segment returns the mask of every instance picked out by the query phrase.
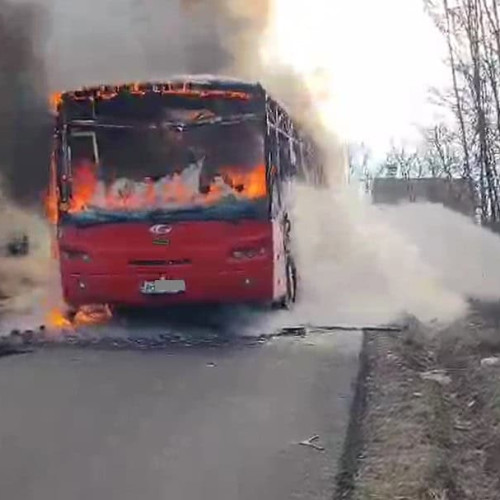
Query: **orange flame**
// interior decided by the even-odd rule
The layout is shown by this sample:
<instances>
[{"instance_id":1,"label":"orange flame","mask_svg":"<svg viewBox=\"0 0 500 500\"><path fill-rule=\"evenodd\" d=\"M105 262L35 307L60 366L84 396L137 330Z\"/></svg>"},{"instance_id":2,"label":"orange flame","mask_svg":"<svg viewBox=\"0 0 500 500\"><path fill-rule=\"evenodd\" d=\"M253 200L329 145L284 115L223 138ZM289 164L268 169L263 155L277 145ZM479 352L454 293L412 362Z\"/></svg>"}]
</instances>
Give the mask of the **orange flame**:
<instances>
[{"instance_id":1,"label":"orange flame","mask_svg":"<svg viewBox=\"0 0 500 500\"><path fill-rule=\"evenodd\" d=\"M103 324L109 321L112 317L112 312L108 306L82 306L77 312L73 318L73 320L68 319L68 318L61 309L55 308L50 311L47 316L46 321L49 328L66 331L70 330L72 331L76 328L82 326L89 326Z\"/></svg>"},{"instance_id":2,"label":"orange flame","mask_svg":"<svg viewBox=\"0 0 500 500\"><path fill-rule=\"evenodd\" d=\"M225 167L220 170L225 185L223 190L218 182L212 181L207 194L203 195L194 193L192 187L186 184L181 175L175 174L160 185L156 184L150 179L145 179L143 191L136 192L133 183L119 186L115 185L103 194L103 199L98 202L111 209L139 209L159 205L172 203L179 204L188 204L194 202L205 204L211 204L218 201L231 190L238 198L255 199L265 197L267 193L265 165L260 165L248 171L232 167ZM71 213L79 212L87 209L97 195L99 184L94 164L86 162L81 164L75 168L72 180L72 198L69 203L67 210ZM57 223L57 215L58 195L56 185L52 182L46 201L46 209L49 218L53 223Z\"/></svg>"},{"instance_id":3,"label":"orange flame","mask_svg":"<svg viewBox=\"0 0 500 500\"><path fill-rule=\"evenodd\" d=\"M112 318L112 314L111 309L107 306L82 306L78 311L74 318L73 324L76 326L88 326L102 324L106 323Z\"/></svg>"},{"instance_id":4,"label":"orange flame","mask_svg":"<svg viewBox=\"0 0 500 500\"><path fill-rule=\"evenodd\" d=\"M53 309L48 313L47 318L47 324L51 327L59 329L72 329L73 325L66 317L60 309Z\"/></svg>"},{"instance_id":5,"label":"orange flame","mask_svg":"<svg viewBox=\"0 0 500 500\"><path fill-rule=\"evenodd\" d=\"M73 194L70 205L69 212L78 212L86 209L91 202L96 192L98 182L97 179L94 165L86 162L81 164L75 170L73 178Z\"/></svg>"},{"instance_id":6,"label":"orange flame","mask_svg":"<svg viewBox=\"0 0 500 500\"><path fill-rule=\"evenodd\" d=\"M68 208L70 212L76 212L85 210L95 194L97 186L97 178L95 172L95 166L90 163L82 163L79 167L75 169L75 173L73 179L73 195ZM53 157L51 167L51 179L45 200L45 209L47 217L52 224L57 224L58 220L58 212L59 198L56 177L55 160Z\"/></svg>"},{"instance_id":7,"label":"orange flame","mask_svg":"<svg viewBox=\"0 0 500 500\"><path fill-rule=\"evenodd\" d=\"M240 170L230 169L223 171L223 175L227 176L232 187L243 186L242 194L249 199L256 199L265 197L267 192L266 181L266 174L265 165L260 165L249 172L244 172Z\"/></svg>"},{"instance_id":8,"label":"orange flame","mask_svg":"<svg viewBox=\"0 0 500 500\"><path fill-rule=\"evenodd\" d=\"M56 165L55 154L53 153L51 157L50 176L50 180L48 188L47 195L45 199L45 209L47 217L52 224L57 224L58 220L58 199L57 192L56 169Z\"/></svg>"},{"instance_id":9,"label":"orange flame","mask_svg":"<svg viewBox=\"0 0 500 500\"><path fill-rule=\"evenodd\" d=\"M50 108L52 112L57 112L60 104L62 103L62 93L60 92L53 92L49 97L49 102Z\"/></svg>"}]
</instances>

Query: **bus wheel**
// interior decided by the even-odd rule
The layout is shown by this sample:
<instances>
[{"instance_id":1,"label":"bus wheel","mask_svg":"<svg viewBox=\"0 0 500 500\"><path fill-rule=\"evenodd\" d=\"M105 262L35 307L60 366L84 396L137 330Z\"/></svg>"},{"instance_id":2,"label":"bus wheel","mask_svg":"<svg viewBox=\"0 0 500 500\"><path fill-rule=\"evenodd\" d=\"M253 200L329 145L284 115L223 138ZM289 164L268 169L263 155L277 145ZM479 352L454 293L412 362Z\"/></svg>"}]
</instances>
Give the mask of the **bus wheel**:
<instances>
[{"instance_id":1,"label":"bus wheel","mask_svg":"<svg viewBox=\"0 0 500 500\"><path fill-rule=\"evenodd\" d=\"M296 302L298 285L297 272L296 265L294 259L290 257L287 263L287 294L289 305L290 306Z\"/></svg>"}]
</instances>

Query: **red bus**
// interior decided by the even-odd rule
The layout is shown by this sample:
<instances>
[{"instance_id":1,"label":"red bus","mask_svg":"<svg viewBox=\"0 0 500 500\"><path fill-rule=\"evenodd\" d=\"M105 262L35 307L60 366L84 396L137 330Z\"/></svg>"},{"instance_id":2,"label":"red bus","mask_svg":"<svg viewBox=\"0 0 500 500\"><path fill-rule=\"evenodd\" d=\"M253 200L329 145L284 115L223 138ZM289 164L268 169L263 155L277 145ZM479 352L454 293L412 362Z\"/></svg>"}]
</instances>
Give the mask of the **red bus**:
<instances>
[{"instance_id":1,"label":"red bus","mask_svg":"<svg viewBox=\"0 0 500 500\"><path fill-rule=\"evenodd\" d=\"M289 186L297 175L321 184L324 176L311 142L304 138L282 106L272 99L260 84L209 77L182 77L163 82L86 88L57 95L54 100L56 115L52 168L52 193L56 202L57 242L63 297L73 311L84 305L105 304L111 307L160 307L185 303L260 303L289 307L295 300L297 292L297 271L290 243Z\"/></svg>"}]
</instances>

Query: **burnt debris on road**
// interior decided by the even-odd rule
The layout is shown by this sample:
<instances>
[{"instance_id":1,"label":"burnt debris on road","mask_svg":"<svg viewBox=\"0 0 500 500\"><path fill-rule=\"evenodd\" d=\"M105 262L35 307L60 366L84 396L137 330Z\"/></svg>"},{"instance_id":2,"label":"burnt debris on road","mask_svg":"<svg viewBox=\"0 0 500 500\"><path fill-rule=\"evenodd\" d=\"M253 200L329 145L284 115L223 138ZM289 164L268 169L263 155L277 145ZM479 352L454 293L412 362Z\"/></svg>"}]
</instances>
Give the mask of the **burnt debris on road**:
<instances>
[{"instance_id":1,"label":"burnt debris on road","mask_svg":"<svg viewBox=\"0 0 500 500\"><path fill-rule=\"evenodd\" d=\"M7 335L0 337L0 354L5 353L28 352L31 347L69 347L109 349L125 349L158 350L170 348L177 346L189 347L200 346L216 346L233 345L238 343L251 344L257 344L267 342L277 338L287 337L294 338L305 338L309 333L322 334L332 334L336 332L400 332L404 330L404 326L365 327L340 325L336 326L316 326L311 325L282 328L272 333L266 333L251 335L237 335L218 332L208 328L202 331L185 332L169 331L166 327L166 332L147 336L135 334L132 329L124 335L116 336L105 333L101 330L85 328L80 329L76 328L58 330L48 328L44 325L40 325L36 329L20 330L14 329Z\"/></svg>"}]
</instances>

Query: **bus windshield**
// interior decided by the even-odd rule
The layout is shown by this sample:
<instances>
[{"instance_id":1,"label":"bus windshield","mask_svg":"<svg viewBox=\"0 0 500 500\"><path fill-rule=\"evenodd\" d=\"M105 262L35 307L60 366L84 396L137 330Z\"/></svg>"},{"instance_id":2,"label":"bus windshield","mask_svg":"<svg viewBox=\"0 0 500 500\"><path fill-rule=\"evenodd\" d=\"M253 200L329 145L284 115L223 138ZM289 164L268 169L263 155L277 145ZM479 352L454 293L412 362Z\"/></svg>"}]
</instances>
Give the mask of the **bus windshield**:
<instances>
[{"instance_id":1,"label":"bus windshield","mask_svg":"<svg viewBox=\"0 0 500 500\"><path fill-rule=\"evenodd\" d=\"M208 123L184 127L160 126L72 126L67 143L67 149L71 174L71 195L69 217L87 220L112 216L120 218L135 218L153 213L158 217L176 214L216 214L226 209L236 216L265 205L267 193L263 127L255 121L246 120L234 123Z\"/></svg>"}]
</instances>

